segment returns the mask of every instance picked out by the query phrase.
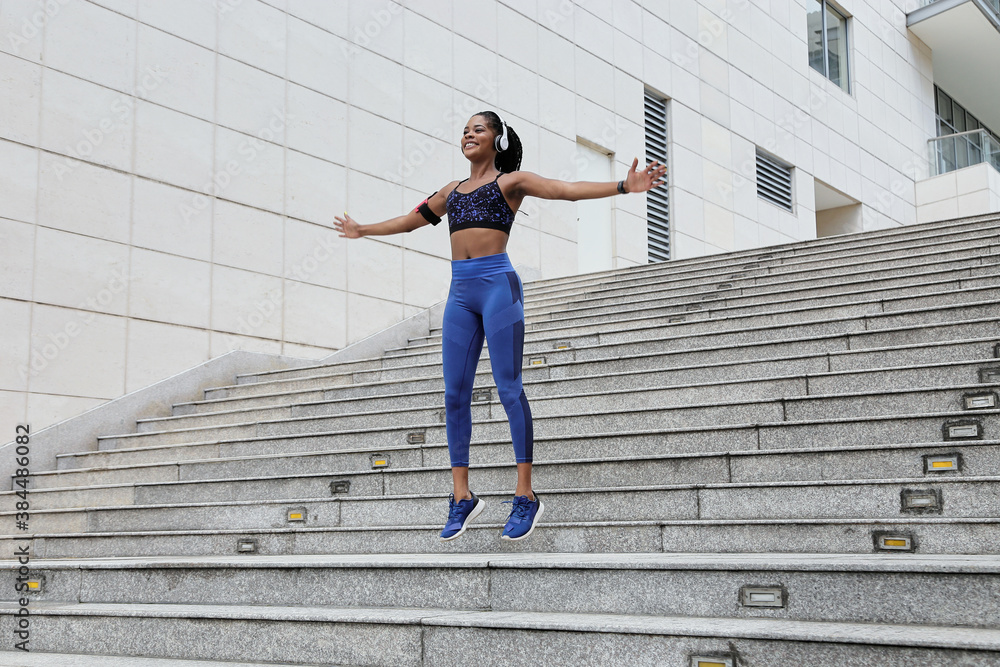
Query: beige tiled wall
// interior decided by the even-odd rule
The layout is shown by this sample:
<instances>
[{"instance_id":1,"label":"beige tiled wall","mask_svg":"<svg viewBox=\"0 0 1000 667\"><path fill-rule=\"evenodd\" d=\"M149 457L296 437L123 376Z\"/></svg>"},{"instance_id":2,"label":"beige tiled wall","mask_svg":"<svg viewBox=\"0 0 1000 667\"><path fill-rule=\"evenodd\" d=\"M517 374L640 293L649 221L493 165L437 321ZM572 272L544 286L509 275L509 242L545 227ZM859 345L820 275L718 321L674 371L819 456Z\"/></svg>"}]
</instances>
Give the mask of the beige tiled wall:
<instances>
[{"instance_id":1,"label":"beige tiled wall","mask_svg":"<svg viewBox=\"0 0 1000 667\"><path fill-rule=\"evenodd\" d=\"M1000 210L1000 174L987 163L975 165L923 180L917 183L916 196L918 222L927 222L965 216L977 215Z\"/></svg>"}]
</instances>

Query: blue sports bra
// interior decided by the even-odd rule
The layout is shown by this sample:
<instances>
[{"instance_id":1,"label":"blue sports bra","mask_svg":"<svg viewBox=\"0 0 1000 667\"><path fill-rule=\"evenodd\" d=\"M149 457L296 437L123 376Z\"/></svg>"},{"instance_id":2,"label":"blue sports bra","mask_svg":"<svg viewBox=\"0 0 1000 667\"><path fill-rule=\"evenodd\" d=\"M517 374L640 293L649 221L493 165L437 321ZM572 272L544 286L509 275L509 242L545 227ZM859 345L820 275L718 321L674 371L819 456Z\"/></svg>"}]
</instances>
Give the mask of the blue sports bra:
<instances>
[{"instance_id":1,"label":"blue sports bra","mask_svg":"<svg viewBox=\"0 0 1000 667\"><path fill-rule=\"evenodd\" d=\"M497 182L501 172L494 181L483 185L468 193L458 192L457 187L447 196L446 203L450 234L462 229L475 228L487 228L501 230L509 235L515 214L507 202ZM465 179L458 184L465 183Z\"/></svg>"}]
</instances>

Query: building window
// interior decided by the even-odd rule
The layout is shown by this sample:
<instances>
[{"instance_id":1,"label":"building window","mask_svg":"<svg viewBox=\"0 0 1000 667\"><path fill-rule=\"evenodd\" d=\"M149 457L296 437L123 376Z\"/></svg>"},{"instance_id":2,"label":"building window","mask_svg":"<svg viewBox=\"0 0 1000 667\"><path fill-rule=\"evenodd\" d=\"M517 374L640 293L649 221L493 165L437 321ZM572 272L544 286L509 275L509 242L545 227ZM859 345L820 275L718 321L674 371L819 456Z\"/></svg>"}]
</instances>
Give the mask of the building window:
<instances>
[{"instance_id":1,"label":"building window","mask_svg":"<svg viewBox=\"0 0 1000 667\"><path fill-rule=\"evenodd\" d=\"M669 212L667 183L669 174L663 176L664 185L647 192L647 215L648 263L670 260ZM667 135L666 100L647 90L645 94L645 142L647 163L655 160L667 166Z\"/></svg>"},{"instance_id":2,"label":"building window","mask_svg":"<svg viewBox=\"0 0 1000 667\"><path fill-rule=\"evenodd\" d=\"M758 197L790 212L793 212L791 166L757 149L756 158L756 177Z\"/></svg>"},{"instance_id":3,"label":"building window","mask_svg":"<svg viewBox=\"0 0 1000 667\"><path fill-rule=\"evenodd\" d=\"M1000 136L990 128L984 125L975 117L949 95L935 84L935 109L937 120L937 137L945 136L971 130L983 129L996 140L1000 143Z\"/></svg>"},{"instance_id":4,"label":"building window","mask_svg":"<svg viewBox=\"0 0 1000 667\"><path fill-rule=\"evenodd\" d=\"M807 35L809 59L810 66L817 70L847 92L850 92L848 77L849 72L847 18L825 0L807 0Z\"/></svg>"},{"instance_id":5,"label":"building window","mask_svg":"<svg viewBox=\"0 0 1000 667\"><path fill-rule=\"evenodd\" d=\"M946 137L932 142L932 163L936 174L943 174L986 161L1000 170L1000 137L988 127L984 125L962 105L935 84L934 91L937 134L939 138Z\"/></svg>"}]
</instances>

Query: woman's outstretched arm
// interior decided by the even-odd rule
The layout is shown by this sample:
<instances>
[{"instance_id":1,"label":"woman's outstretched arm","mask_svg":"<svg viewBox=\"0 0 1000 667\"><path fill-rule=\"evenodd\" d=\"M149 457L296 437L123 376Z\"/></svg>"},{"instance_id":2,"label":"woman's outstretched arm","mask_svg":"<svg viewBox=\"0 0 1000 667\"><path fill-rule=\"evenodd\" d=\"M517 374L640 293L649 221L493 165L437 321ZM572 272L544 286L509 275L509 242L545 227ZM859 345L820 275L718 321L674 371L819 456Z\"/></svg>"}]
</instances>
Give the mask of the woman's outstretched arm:
<instances>
[{"instance_id":1,"label":"woman's outstretched arm","mask_svg":"<svg viewBox=\"0 0 1000 667\"><path fill-rule=\"evenodd\" d=\"M547 199L556 199L573 201L606 197L619 194L618 182L570 182L545 178L531 172L516 171L509 175L511 186L522 196L532 196ZM666 167L657 162L652 162L641 171L635 172L639 158L635 158L624 181L625 193L644 192L664 183L660 178L666 173Z\"/></svg>"},{"instance_id":2,"label":"woman's outstretched arm","mask_svg":"<svg viewBox=\"0 0 1000 667\"><path fill-rule=\"evenodd\" d=\"M365 225L360 224L352 218L345 212L343 216L334 216L334 227L341 237L352 238L359 238L365 236L388 235L412 231L420 227L430 224L429 220L415 208L403 215L377 223ZM446 206L445 202L447 194L457 183L453 182L427 199L426 203L428 207L438 218L445 213Z\"/></svg>"}]
</instances>

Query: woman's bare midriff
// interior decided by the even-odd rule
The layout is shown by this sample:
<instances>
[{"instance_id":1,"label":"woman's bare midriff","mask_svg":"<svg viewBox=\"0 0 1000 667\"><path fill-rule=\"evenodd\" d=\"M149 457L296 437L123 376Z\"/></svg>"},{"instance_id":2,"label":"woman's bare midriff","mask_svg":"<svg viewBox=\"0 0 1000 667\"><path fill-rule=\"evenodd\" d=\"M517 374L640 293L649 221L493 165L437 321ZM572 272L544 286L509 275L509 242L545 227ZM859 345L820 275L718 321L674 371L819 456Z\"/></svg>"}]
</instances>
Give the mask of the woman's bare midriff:
<instances>
[{"instance_id":1,"label":"woman's bare midriff","mask_svg":"<svg viewBox=\"0 0 1000 667\"><path fill-rule=\"evenodd\" d=\"M472 228L454 232L450 237L451 243L453 260L460 260L481 257L505 252L508 239L508 235L500 230L485 228Z\"/></svg>"}]
</instances>

